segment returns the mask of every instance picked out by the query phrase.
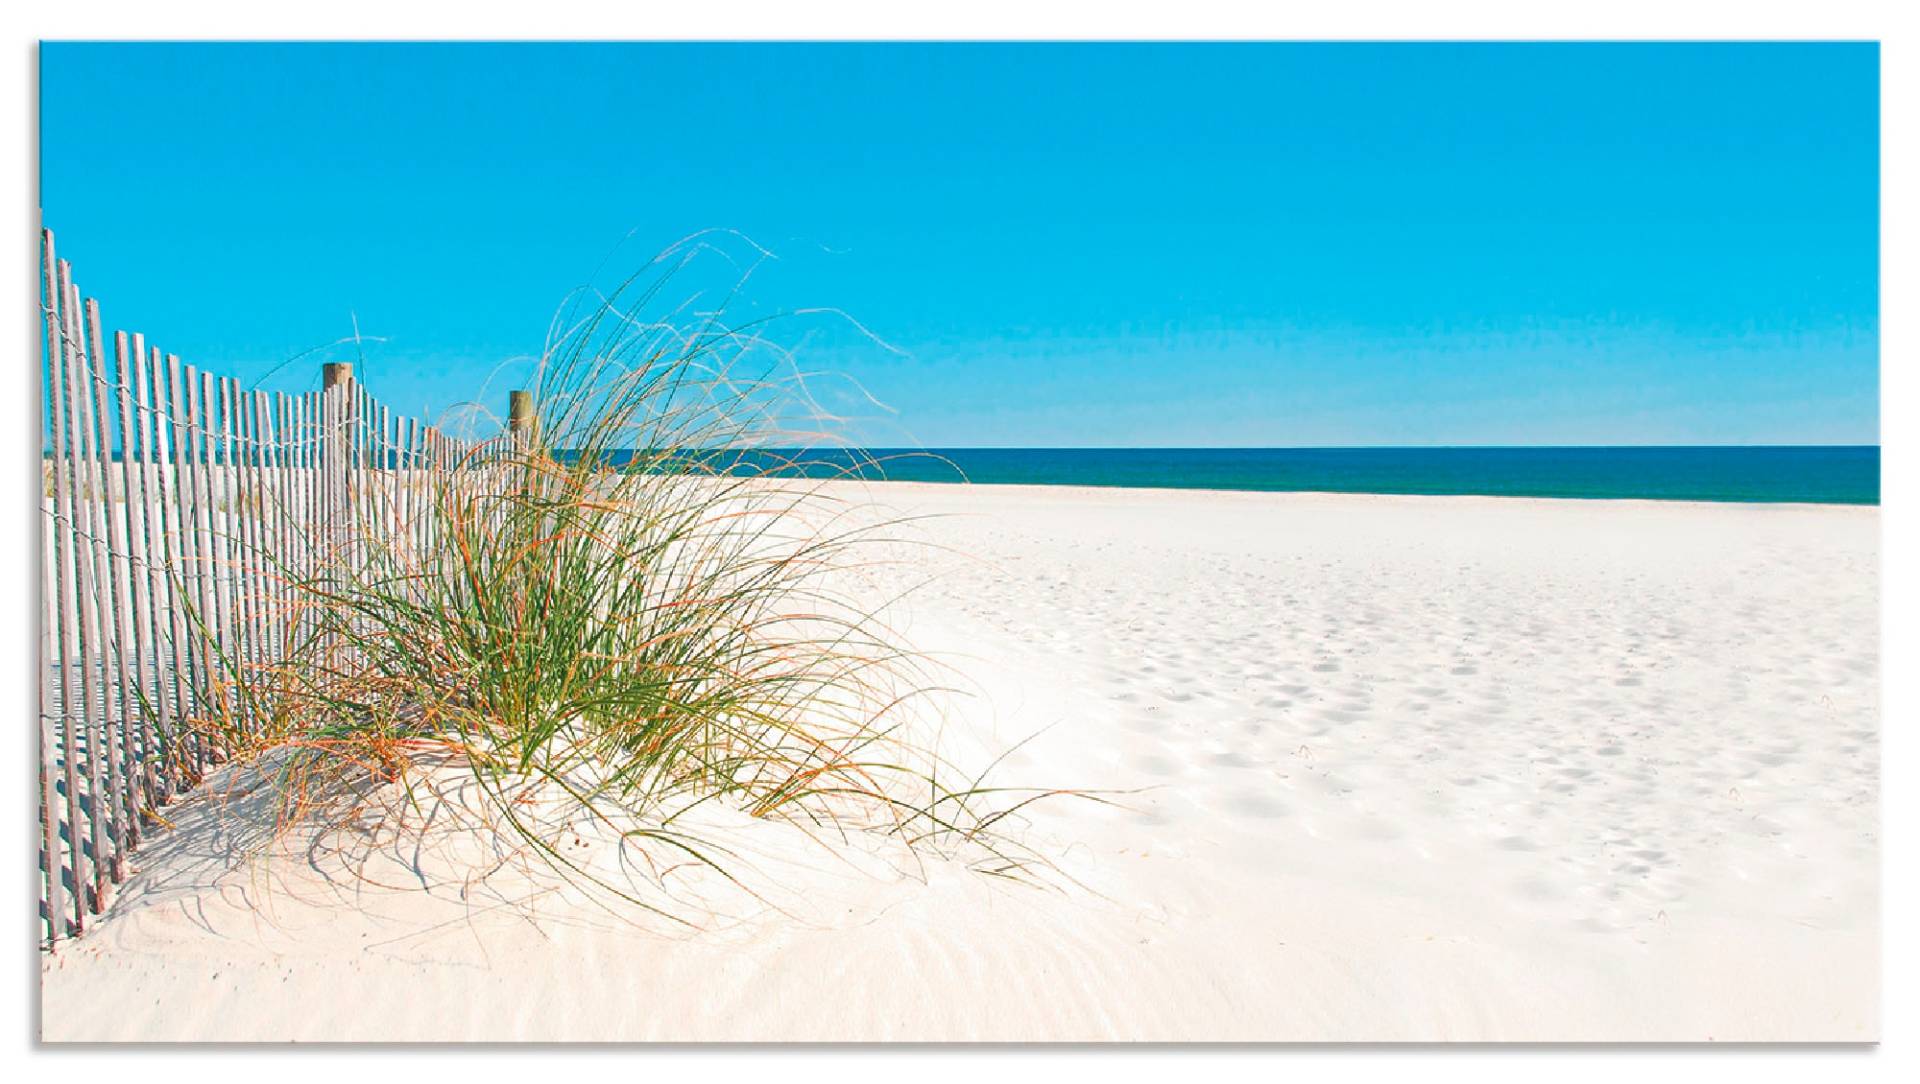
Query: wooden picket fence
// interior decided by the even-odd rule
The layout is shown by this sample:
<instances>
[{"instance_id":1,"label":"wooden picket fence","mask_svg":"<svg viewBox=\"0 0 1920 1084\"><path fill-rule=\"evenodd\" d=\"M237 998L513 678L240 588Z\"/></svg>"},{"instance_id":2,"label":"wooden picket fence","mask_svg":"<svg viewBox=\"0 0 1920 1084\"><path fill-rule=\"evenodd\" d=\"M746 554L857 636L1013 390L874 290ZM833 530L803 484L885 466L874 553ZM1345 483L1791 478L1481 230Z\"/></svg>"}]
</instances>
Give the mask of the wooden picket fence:
<instances>
[{"instance_id":1,"label":"wooden picket fence","mask_svg":"<svg viewBox=\"0 0 1920 1084\"><path fill-rule=\"evenodd\" d=\"M43 231L44 370L40 760L40 905L46 946L82 933L129 870L129 855L164 822L154 815L226 757L219 735L241 733L272 710L269 675L297 653L327 649L323 631L300 595L324 568L350 568L365 545L433 545L436 495L451 472L469 470L480 442L462 441L373 400L345 365L326 365L321 391L270 394L180 362L133 332L104 337L99 304L82 296L49 231Z\"/></svg>"}]
</instances>

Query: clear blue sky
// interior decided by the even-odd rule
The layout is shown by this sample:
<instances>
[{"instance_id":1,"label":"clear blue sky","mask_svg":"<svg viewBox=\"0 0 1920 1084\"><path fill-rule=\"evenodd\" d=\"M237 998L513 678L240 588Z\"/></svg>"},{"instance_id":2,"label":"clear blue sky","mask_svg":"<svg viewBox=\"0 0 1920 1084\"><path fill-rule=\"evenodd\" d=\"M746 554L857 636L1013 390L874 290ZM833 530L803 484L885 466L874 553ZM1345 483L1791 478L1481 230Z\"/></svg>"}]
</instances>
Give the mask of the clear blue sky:
<instances>
[{"instance_id":1,"label":"clear blue sky","mask_svg":"<svg viewBox=\"0 0 1920 1084\"><path fill-rule=\"evenodd\" d=\"M112 325L142 330L186 360L255 379L297 352L350 334L349 312L369 336L364 372L377 394L413 411L437 412L481 389L502 401L566 291L706 226L738 229L780 256L752 279L747 316L825 305L843 310L901 352L881 350L834 318L807 315L778 326L809 367L843 371L898 414L866 409L855 436L879 444L1173 446L1670 443L1873 443L1878 441L1878 48L1872 45L47 45L42 49L41 205L62 249ZM318 366L303 360L264 386L312 387Z\"/></svg>"}]
</instances>

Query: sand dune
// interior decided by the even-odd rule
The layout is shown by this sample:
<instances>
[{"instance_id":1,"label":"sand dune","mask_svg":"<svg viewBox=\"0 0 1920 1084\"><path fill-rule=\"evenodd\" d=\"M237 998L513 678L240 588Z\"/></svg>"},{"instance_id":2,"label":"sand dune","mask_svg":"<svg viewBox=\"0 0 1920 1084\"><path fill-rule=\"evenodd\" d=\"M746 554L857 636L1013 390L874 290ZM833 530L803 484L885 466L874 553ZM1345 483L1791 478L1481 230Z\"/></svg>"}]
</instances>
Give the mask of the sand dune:
<instances>
[{"instance_id":1,"label":"sand dune","mask_svg":"<svg viewBox=\"0 0 1920 1084\"><path fill-rule=\"evenodd\" d=\"M1013 886L948 862L921 863L867 840L841 844L715 811L707 828L739 851L761 896L693 875L671 877L678 901L707 916L699 933L607 911L527 869L456 882L474 855L425 856L402 839L372 839L350 857L298 837L251 859L245 799L182 805L94 932L43 960L42 1032L47 1039L1056 1040L1863 1040L1878 1037L1878 510L1870 508L891 485L870 492L917 523L919 540L861 579L894 622L952 669L947 728L960 755L975 762L1031 737L997 771L1003 782L1125 790L1113 806L1061 799L1034 807L1020 834L1058 867L1051 889Z\"/></svg>"}]
</instances>

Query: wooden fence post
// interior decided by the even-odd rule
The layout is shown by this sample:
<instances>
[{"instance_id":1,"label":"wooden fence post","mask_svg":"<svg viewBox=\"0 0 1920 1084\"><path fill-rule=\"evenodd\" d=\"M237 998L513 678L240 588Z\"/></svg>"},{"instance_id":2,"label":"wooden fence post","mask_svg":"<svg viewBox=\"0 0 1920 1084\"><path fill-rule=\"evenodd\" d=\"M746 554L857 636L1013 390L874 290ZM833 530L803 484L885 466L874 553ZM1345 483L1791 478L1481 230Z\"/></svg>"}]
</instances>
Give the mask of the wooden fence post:
<instances>
[{"instance_id":1,"label":"wooden fence post","mask_svg":"<svg viewBox=\"0 0 1920 1084\"><path fill-rule=\"evenodd\" d=\"M523 446L530 441L535 430L535 419L531 391L516 389L509 392L509 431L516 435L517 442Z\"/></svg>"},{"instance_id":2,"label":"wooden fence post","mask_svg":"<svg viewBox=\"0 0 1920 1084\"><path fill-rule=\"evenodd\" d=\"M341 570L351 544L353 499L351 492L353 432L352 428L354 383L351 363L323 364L321 449L322 469L322 505L323 529L326 537L325 558L336 572ZM329 656L342 647L344 640L330 629L322 643L322 652Z\"/></svg>"},{"instance_id":3,"label":"wooden fence post","mask_svg":"<svg viewBox=\"0 0 1920 1084\"><path fill-rule=\"evenodd\" d=\"M352 502L349 491L353 378L351 363L325 363L323 367L323 385L324 423L321 431L326 524L331 549L341 544L346 526L344 521Z\"/></svg>"}]
</instances>

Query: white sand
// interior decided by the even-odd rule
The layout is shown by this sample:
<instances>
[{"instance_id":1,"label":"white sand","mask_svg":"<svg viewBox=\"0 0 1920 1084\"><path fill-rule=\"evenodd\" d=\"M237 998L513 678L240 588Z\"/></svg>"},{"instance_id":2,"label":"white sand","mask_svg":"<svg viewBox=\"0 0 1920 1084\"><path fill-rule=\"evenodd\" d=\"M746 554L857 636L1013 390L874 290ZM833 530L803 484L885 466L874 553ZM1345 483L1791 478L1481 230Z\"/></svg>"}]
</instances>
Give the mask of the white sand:
<instances>
[{"instance_id":1,"label":"white sand","mask_svg":"<svg viewBox=\"0 0 1920 1084\"><path fill-rule=\"evenodd\" d=\"M1006 885L946 862L902 873L871 845L821 848L793 829L713 813L706 828L730 841L781 911L695 878L683 890L715 915L698 935L610 918L570 891L529 896L512 876L464 889L410 873L446 867L400 850L378 853L353 880L331 854L299 852L234 865L248 829L245 801L182 805L96 929L43 961L42 1034L58 1039L1023 1040L1870 1040L1878 1037L1878 513L1876 509L890 485L876 489L902 511L958 514L922 525L923 536L956 552L917 558L935 578L894 612L915 642L946 654L969 693L951 704L962 748L1001 748L1044 729L1000 769L1004 782L1142 789L1123 810L1065 801L1037 806L1023 835L1086 887L1052 892ZM875 592L906 587L914 574L895 568L870 575Z\"/></svg>"}]
</instances>

